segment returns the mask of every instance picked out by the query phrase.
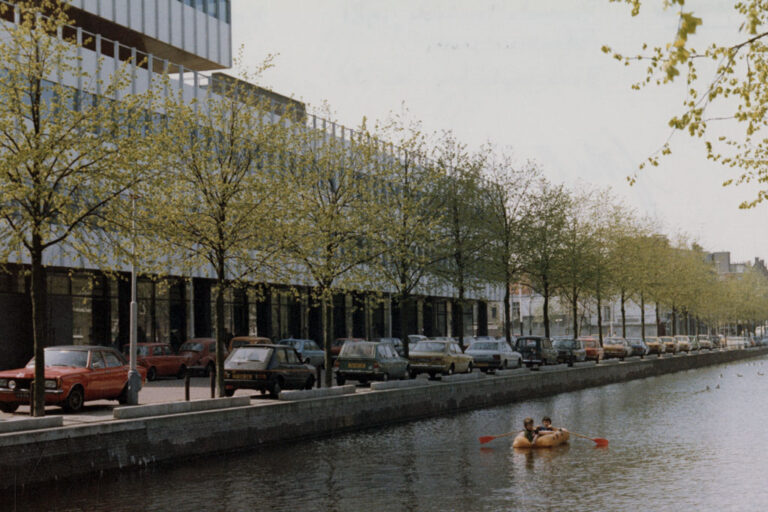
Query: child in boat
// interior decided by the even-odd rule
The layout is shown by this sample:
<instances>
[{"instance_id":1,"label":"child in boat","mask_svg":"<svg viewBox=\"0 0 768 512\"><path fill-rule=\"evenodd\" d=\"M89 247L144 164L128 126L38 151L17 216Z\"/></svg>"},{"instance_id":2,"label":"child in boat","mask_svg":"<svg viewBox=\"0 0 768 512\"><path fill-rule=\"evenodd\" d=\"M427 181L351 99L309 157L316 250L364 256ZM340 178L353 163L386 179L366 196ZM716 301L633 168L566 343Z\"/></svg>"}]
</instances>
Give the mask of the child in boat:
<instances>
[{"instance_id":1,"label":"child in boat","mask_svg":"<svg viewBox=\"0 0 768 512\"><path fill-rule=\"evenodd\" d=\"M544 416L542 419L542 425L537 427L536 428L536 432L539 433L545 432L544 433L554 432L554 430L551 425L551 420L548 416Z\"/></svg>"},{"instance_id":2,"label":"child in boat","mask_svg":"<svg viewBox=\"0 0 768 512\"><path fill-rule=\"evenodd\" d=\"M523 431L525 437L532 445L538 437L537 429L534 428L534 421L532 417L528 417L524 419L524 429Z\"/></svg>"}]
</instances>

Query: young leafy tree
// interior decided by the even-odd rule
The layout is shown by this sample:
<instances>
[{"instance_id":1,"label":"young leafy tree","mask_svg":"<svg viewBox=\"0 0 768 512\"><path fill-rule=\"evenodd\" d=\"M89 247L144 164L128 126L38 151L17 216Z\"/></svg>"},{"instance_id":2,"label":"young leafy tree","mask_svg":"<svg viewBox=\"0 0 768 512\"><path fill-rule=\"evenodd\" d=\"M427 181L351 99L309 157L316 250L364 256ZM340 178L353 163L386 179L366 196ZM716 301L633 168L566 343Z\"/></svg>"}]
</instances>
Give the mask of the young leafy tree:
<instances>
[{"instance_id":1,"label":"young leafy tree","mask_svg":"<svg viewBox=\"0 0 768 512\"><path fill-rule=\"evenodd\" d=\"M592 217L592 209L593 193L583 192L571 196L570 206L565 214L561 249L556 260L555 271L560 287L560 293L568 302L571 308L573 333L574 338L579 335L578 302L594 282L596 271L594 249L597 241L595 236L596 226Z\"/></svg>"},{"instance_id":2,"label":"young leafy tree","mask_svg":"<svg viewBox=\"0 0 768 512\"><path fill-rule=\"evenodd\" d=\"M313 117L308 126L298 125L289 131L281 161L280 177L281 189L280 221L281 245L288 256L300 266L295 274L304 276L314 286L313 297L320 305L326 370L332 368L329 318L332 314L334 292L362 289L371 284L373 277L380 274L378 267L383 251L376 234L391 213L384 199L386 179L379 164L379 145L367 133L364 124L359 131L352 131L328 121ZM327 371L325 377L326 387L332 384L332 371Z\"/></svg>"},{"instance_id":3,"label":"young leafy tree","mask_svg":"<svg viewBox=\"0 0 768 512\"><path fill-rule=\"evenodd\" d=\"M508 343L511 339L511 309L510 298L511 288L521 275L523 270L522 241L532 219L529 193L535 186L541 175L540 171L532 162L520 167L513 164L512 159L507 155L501 154L490 158L486 166L486 182L483 190L486 203L486 218L490 252L488 264L492 280L504 286L504 333Z\"/></svg>"},{"instance_id":4,"label":"young leafy tree","mask_svg":"<svg viewBox=\"0 0 768 512\"><path fill-rule=\"evenodd\" d=\"M167 94L163 134L162 172L146 191L145 201L155 206L143 220L145 232L165 242L167 258L177 270L210 272L216 280L215 297L216 385L218 397L225 395L223 366L226 340L224 297L227 288L247 277L265 280L276 266L277 240L276 198L279 193L277 186L279 144L286 121L271 112L269 104L249 82L256 76L245 74L239 79L222 77L208 88L207 94L198 100L185 101L181 92Z\"/></svg>"},{"instance_id":5,"label":"young leafy tree","mask_svg":"<svg viewBox=\"0 0 768 512\"><path fill-rule=\"evenodd\" d=\"M555 186L542 179L536 192L531 195L532 221L522 241L523 268L531 287L544 297L543 316L546 337L550 337L549 311L550 300L560 289L558 266L565 242L567 215L571 205L570 193L562 186Z\"/></svg>"},{"instance_id":6,"label":"young leafy tree","mask_svg":"<svg viewBox=\"0 0 768 512\"><path fill-rule=\"evenodd\" d=\"M50 341L45 264L46 251L58 245L67 254L84 256L92 262L99 261L98 233L105 223L104 213L109 204L143 180L148 174L147 157L154 145L144 135L145 112L149 99L125 93L131 77L131 63L126 63L113 73L108 83L88 72L82 56L89 53L66 26L71 24L66 3L53 0L39 0L0 4L0 15L15 17L15 23L3 22L0 26L0 59L3 69L0 73L0 232L3 242L0 256L5 260L30 261L32 313L35 372L31 409L33 416L44 416L44 346ZM94 56L90 64L99 67L100 61Z\"/></svg>"},{"instance_id":7,"label":"young leafy tree","mask_svg":"<svg viewBox=\"0 0 768 512\"><path fill-rule=\"evenodd\" d=\"M719 4L722 9L734 9L739 20L726 35L708 30L709 25L719 27L719 23L697 17L686 0L661 1L623 0L609 0L630 4L632 16L638 16L641 6L649 4L667 9L670 17L677 27L666 44L650 45L644 43L640 52L628 54L604 46L602 50L626 65L636 62L646 68L645 77L632 86L638 90L650 85L665 85L684 80L686 93L678 112L670 117L668 124L673 132L687 132L690 136L703 139L706 157L738 172L724 184L757 182L762 187L768 180L768 139L765 135L768 121L765 111L768 106L768 82L762 78L761 70L768 68L768 29L768 10L763 0L730 0ZM755 199L742 202L741 208L752 207L768 198L768 189L757 190ZM658 153L650 156L647 163L658 165L659 156L669 154L672 149L668 138ZM692 46L694 33L697 47Z\"/></svg>"},{"instance_id":8,"label":"young leafy tree","mask_svg":"<svg viewBox=\"0 0 768 512\"><path fill-rule=\"evenodd\" d=\"M409 353L405 309L413 294L431 275L437 262L444 258L443 249L445 241L442 199L439 190L444 176L439 169L426 159L427 141L418 123L410 123L400 116L392 119L382 128L381 138L392 142L389 151L385 145L377 158L386 187L384 196L387 207L387 221L381 223L376 238L384 253L380 270L383 283L391 287L400 306L400 331L406 358Z\"/></svg>"},{"instance_id":9,"label":"young leafy tree","mask_svg":"<svg viewBox=\"0 0 768 512\"><path fill-rule=\"evenodd\" d=\"M445 132L442 137L435 151L436 166L445 177L441 188L442 202L445 212L445 225L441 228L446 234L445 259L441 268L436 271L453 289L457 295L456 310L452 313L458 324L458 333L453 334L458 337L460 346L464 348L464 308L466 300L466 292L474 288L485 278L484 252L490 243L485 221L485 206L482 191L483 183L481 171L487 156L485 153L473 154L468 152L466 146L458 141L451 132Z\"/></svg>"}]
</instances>

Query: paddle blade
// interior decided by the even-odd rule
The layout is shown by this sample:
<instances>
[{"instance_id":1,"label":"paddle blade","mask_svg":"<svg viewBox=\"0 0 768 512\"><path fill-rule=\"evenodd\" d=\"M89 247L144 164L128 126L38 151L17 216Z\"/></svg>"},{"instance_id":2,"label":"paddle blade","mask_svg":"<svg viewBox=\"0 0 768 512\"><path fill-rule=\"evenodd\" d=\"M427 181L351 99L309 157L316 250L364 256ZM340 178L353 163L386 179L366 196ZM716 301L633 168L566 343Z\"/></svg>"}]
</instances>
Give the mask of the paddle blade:
<instances>
[{"instance_id":1,"label":"paddle blade","mask_svg":"<svg viewBox=\"0 0 768 512\"><path fill-rule=\"evenodd\" d=\"M591 439L596 443L596 446L603 447L607 447L609 443L610 442L606 439L602 438L595 438Z\"/></svg>"},{"instance_id":2,"label":"paddle blade","mask_svg":"<svg viewBox=\"0 0 768 512\"><path fill-rule=\"evenodd\" d=\"M495 436L482 436L478 438L480 443L481 444L485 444L495 439L497 437Z\"/></svg>"}]
</instances>

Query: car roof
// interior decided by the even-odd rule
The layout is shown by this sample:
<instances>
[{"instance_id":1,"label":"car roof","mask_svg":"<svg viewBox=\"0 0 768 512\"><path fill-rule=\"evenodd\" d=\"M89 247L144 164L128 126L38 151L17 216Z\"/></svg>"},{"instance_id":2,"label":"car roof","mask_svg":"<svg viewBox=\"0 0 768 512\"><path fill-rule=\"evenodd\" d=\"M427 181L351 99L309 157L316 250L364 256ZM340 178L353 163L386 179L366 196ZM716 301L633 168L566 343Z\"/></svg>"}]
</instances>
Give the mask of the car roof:
<instances>
[{"instance_id":1,"label":"car roof","mask_svg":"<svg viewBox=\"0 0 768 512\"><path fill-rule=\"evenodd\" d=\"M82 350L82 351L95 349L102 350L115 350L114 348L109 346L95 345L57 345L55 346L45 347L45 350Z\"/></svg>"}]
</instances>

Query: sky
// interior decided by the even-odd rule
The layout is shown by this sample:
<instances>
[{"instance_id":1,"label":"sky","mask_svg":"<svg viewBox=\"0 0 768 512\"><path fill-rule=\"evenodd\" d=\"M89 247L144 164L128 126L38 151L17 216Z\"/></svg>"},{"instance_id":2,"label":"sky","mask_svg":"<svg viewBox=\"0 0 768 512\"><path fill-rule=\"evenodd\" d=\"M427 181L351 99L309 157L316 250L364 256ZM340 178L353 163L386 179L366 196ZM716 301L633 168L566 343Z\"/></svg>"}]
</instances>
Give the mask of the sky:
<instances>
[{"instance_id":1,"label":"sky","mask_svg":"<svg viewBox=\"0 0 768 512\"><path fill-rule=\"evenodd\" d=\"M636 172L639 164L661 147L671 133L666 121L678 110L684 95L683 83L632 91L631 84L644 76L643 66L625 67L600 51L603 44L630 55L638 53L642 43L668 42L678 28L675 12L661 9L662 0L647 0L639 17L631 17L629 6L596 0L232 0L232 39L235 55L242 48L242 68L253 70L271 53L275 64L257 80L259 85L306 103L310 112L321 113L326 102L339 123L355 128L365 116L369 121L382 120L407 108L410 118L421 121L426 132L453 131L459 139L475 150L487 141L513 155L518 162L535 161L549 180L573 187L610 187L616 196L671 235L683 233L710 251L731 251L731 261L747 261L768 256L768 237L764 236L768 205L740 211L739 202L754 198L755 186L723 187L721 183L735 172L706 160L703 142L679 132L672 137L672 155L661 160L661 166L641 170L636 184L630 187L626 178ZM723 0L688 0L689 8L705 22L691 41L700 47L707 43L736 41L739 20Z\"/></svg>"}]
</instances>

